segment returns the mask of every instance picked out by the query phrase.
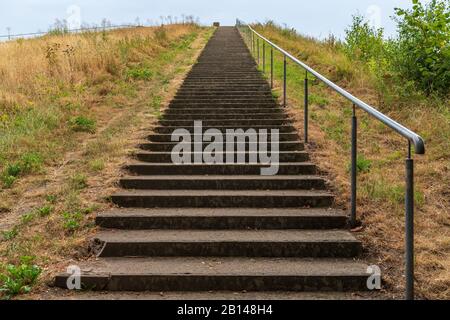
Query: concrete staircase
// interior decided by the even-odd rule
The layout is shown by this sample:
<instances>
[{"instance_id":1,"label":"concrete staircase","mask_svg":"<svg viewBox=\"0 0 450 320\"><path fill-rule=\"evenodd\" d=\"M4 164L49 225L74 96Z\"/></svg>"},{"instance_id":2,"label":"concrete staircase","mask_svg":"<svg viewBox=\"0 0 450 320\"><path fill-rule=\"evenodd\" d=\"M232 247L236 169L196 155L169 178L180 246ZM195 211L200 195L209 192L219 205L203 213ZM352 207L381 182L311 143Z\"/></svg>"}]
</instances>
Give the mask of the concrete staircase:
<instances>
[{"instance_id":1,"label":"concrete staircase","mask_svg":"<svg viewBox=\"0 0 450 320\"><path fill-rule=\"evenodd\" d=\"M361 251L361 244L347 229L347 213L332 208L333 196L327 189L323 178L317 175L315 165L309 162L309 157L289 118L273 98L268 84L257 70L256 66L237 30L231 27L220 27L214 34L147 142L140 145L135 161L126 166L127 175L119 179L122 190L111 196L118 208L98 215L95 221L102 229L94 239L93 245L98 251L98 260L82 265L82 282L85 287L98 290L131 291L357 291L366 289L366 265L356 260ZM216 128L223 132L228 128L275 128L280 130L280 170L276 176L260 176L261 164L172 164L171 151L175 143L171 141L171 132L180 127L193 132L193 120L203 120L203 129ZM67 274L61 274L54 279L57 286L66 287Z\"/></svg>"}]
</instances>

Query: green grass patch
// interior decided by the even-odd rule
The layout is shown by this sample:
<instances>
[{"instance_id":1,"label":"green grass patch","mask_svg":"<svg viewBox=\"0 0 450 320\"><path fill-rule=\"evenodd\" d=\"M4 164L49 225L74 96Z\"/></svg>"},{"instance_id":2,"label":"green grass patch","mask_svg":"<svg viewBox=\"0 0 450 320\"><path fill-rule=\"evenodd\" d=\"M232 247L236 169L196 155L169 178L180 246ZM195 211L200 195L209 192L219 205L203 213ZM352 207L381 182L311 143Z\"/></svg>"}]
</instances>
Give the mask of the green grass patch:
<instances>
[{"instance_id":1,"label":"green grass patch","mask_svg":"<svg viewBox=\"0 0 450 320\"><path fill-rule=\"evenodd\" d=\"M53 207L50 205L44 205L44 206L37 209L37 212L40 217L44 217L50 215L53 210Z\"/></svg>"},{"instance_id":2,"label":"green grass patch","mask_svg":"<svg viewBox=\"0 0 450 320\"><path fill-rule=\"evenodd\" d=\"M19 231L20 230L16 227L15 227L10 230L2 231L2 238L4 241L8 241L13 239L18 235Z\"/></svg>"},{"instance_id":3,"label":"green grass patch","mask_svg":"<svg viewBox=\"0 0 450 320\"><path fill-rule=\"evenodd\" d=\"M38 153L33 152L29 152L22 155L19 161L12 163L7 164L3 171L1 175L1 180L5 188L10 188L19 177L19 176L37 172L42 168L43 160L42 156Z\"/></svg>"},{"instance_id":4,"label":"green grass patch","mask_svg":"<svg viewBox=\"0 0 450 320\"><path fill-rule=\"evenodd\" d=\"M101 159L95 159L89 162L89 166L92 171L96 171L97 172L101 171L105 168L105 164L103 160Z\"/></svg>"},{"instance_id":5,"label":"green grass patch","mask_svg":"<svg viewBox=\"0 0 450 320\"><path fill-rule=\"evenodd\" d=\"M34 211L26 213L21 216L21 224L24 225L29 223L33 221L37 216L37 215L36 211Z\"/></svg>"},{"instance_id":6,"label":"green grass patch","mask_svg":"<svg viewBox=\"0 0 450 320\"><path fill-rule=\"evenodd\" d=\"M372 166L372 161L368 159L367 160L363 154L359 154L357 157L357 164L356 162L357 173L365 173L369 172ZM352 171L351 170L351 162L349 162L347 169L348 172Z\"/></svg>"},{"instance_id":7,"label":"green grass patch","mask_svg":"<svg viewBox=\"0 0 450 320\"><path fill-rule=\"evenodd\" d=\"M329 104L329 100L327 98L317 94L309 94L308 97L309 103L312 105L316 105L320 107L324 107Z\"/></svg>"},{"instance_id":8,"label":"green grass patch","mask_svg":"<svg viewBox=\"0 0 450 320\"><path fill-rule=\"evenodd\" d=\"M70 187L74 190L80 190L86 188L88 185L87 180L87 176L83 174L79 173L75 174L70 178Z\"/></svg>"},{"instance_id":9,"label":"green grass patch","mask_svg":"<svg viewBox=\"0 0 450 320\"><path fill-rule=\"evenodd\" d=\"M81 223L83 219L83 214L80 212L64 212L62 215L64 229L68 231L74 231L80 228L81 227Z\"/></svg>"},{"instance_id":10,"label":"green grass patch","mask_svg":"<svg viewBox=\"0 0 450 320\"><path fill-rule=\"evenodd\" d=\"M77 116L70 119L69 124L72 130L76 132L82 132L95 133L96 129L96 121L87 117L83 116Z\"/></svg>"},{"instance_id":11,"label":"green grass patch","mask_svg":"<svg viewBox=\"0 0 450 320\"><path fill-rule=\"evenodd\" d=\"M129 69L128 69L126 73L126 77L129 79L138 80L151 80L153 76L153 72L148 68L144 67L134 67Z\"/></svg>"},{"instance_id":12,"label":"green grass patch","mask_svg":"<svg viewBox=\"0 0 450 320\"><path fill-rule=\"evenodd\" d=\"M45 198L47 202L52 204L56 203L57 199L57 195L53 194L47 194Z\"/></svg>"},{"instance_id":13,"label":"green grass patch","mask_svg":"<svg viewBox=\"0 0 450 320\"><path fill-rule=\"evenodd\" d=\"M405 200L405 185L395 184L389 183L383 179L371 179L362 183L361 184L361 195L362 195L372 200L379 201L387 201L393 205L403 205ZM424 204L425 200L424 194L416 189L414 195L415 204L420 207Z\"/></svg>"},{"instance_id":14,"label":"green grass patch","mask_svg":"<svg viewBox=\"0 0 450 320\"><path fill-rule=\"evenodd\" d=\"M22 155L20 162L21 170L25 174L37 172L41 169L43 162L43 157L38 153L34 152L30 152Z\"/></svg>"}]
</instances>

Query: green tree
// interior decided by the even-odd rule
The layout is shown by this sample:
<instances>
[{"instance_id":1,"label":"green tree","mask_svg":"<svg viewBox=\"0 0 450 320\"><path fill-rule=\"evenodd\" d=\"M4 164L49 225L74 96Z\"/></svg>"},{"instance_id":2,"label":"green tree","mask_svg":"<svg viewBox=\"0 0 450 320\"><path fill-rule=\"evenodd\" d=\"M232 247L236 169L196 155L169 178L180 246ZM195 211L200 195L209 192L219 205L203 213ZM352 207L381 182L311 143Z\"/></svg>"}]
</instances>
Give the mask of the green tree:
<instances>
[{"instance_id":1,"label":"green tree","mask_svg":"<svg viewBox=\"0 0 450 320\"><path fill-rule=\"evenodd\" d=\"M367 62L374 60L379 60L383 55L383 28L377 29L370 26L363 16L358 14L353 16L352 24L349 28L345 30L346 35L345 40L345 51L350 57Z\"/></svg>"}]
</instances>

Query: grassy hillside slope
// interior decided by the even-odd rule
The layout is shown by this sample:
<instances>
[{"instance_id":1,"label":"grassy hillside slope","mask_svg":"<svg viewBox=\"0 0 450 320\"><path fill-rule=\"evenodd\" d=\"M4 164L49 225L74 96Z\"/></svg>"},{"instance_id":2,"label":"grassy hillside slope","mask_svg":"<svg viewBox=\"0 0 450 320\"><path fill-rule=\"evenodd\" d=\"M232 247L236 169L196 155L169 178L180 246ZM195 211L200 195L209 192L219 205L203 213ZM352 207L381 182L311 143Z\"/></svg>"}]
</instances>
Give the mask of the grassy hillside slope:
<instances>
[{"instance_id":1,"label":"grassy hillside slope","mask_svg":"<svg viewBox=\"0 0 450 320\"><path fill-rule=\"evenodd\" d=\"M126 29L108 32L44 37L36 39L15 41L0 44L0 207L0 288L5 296L28 292L28 285L35 283L35 276L41 274L38 281L41 290L54 272L60 272L73 259L89 258L86 241L94 231L94 212L110 206L108 198L120 175L120 168L133 148L160 114L160 110L171 96L211 34L212 28L201 28L192 24L159 27Z\"/></svg>"},{"instance_id":2,"label":"grassy hillside slope","mask_svg":"<svg viewBox=\"0 0 450 320\"><path fill-rule=\"evenodd\" d=\"M427 97L405 89L403 93L381 90L376 76L369 65L349 59L340 46L332 39L321 41L299 35L292 30L278 27L272 23L254 26L259 32L359 98L377 108L392 118L422 135L426 141L426 156L416 156L415 178L416 186L415 192L416 208L415 216L416 254L416 288L419 296L431 298L450 298L450 192L450 112L448 99ZM357 235L364 240L368 258L381 267L388 292L394 297L401 297L404 284L403 272L404 226L404 161L407 150L407 142L391 130L367 115L362 111L358 111L359 124L358 137L358 217L362 220L363 228ZM312 154L322 170L328 174L338 197L338 204L346 208L349 204L349 180L351 104L319 82L312 80L310 88L310 118L311 128L310 137ZM298 120L299 133L303 134L303 87L304 71L291 63L287 63L289 112ZM275 62L276 94L281 95L282 57L276 53ZM266 58L271 53L266 45Z\"/></svg>"}]
</instances>

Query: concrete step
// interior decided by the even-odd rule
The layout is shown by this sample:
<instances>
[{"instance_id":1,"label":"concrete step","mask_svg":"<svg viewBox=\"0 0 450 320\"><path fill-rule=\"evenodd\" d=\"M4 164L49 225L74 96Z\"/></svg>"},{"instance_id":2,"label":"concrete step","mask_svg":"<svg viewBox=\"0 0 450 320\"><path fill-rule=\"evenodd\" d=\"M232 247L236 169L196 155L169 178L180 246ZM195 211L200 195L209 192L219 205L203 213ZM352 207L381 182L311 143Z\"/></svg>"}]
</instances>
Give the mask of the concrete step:
<instances>
[{"instance_id":1,"label":"concrete step","mask_svg":"<svg viewBox=\"0 0 450 320\"><path fill-rule=\"evenodd\" d=\"M213 79L196 80L190 79L192 80L185 80L188 81L186 88L193 88L191 87L199 88L199 87L207 89L220 87L225 88L235 88L239 87L242 89L246 89L250 87L264 86L267 87L268 83L264 80L240 80L236 79L232 80L211 80Z\"/></svg>"},{"instance_id":2,"label":"concrete step","mask_svg":"<svg viewBox=\"0 0 450 320\"><path fill-rule=\"evenodd\" d=\"M220 66L215 66L211 64L203 65L200 63L193 67L186 77L186 81L193 79L210 79L208 78L217 79L229 79L246 80L250 79L261 80L260 74L257 70L255 65L249 65L246 67L244 67L230 63L225 62L222 66L222 70L219 69Z\"/></svg>"},{"instance_id":3,"label":"concrete step","mask_svg":"<svg viewBox=\"0 0 450 320\"><path fill-rule=\"evenodd\" d=\"M148 141L157 142L171 142L172 140L172 134L152 134L147 137ZM300 138L296 132L291 132L293 133L279 133L278 136L279 141L296 141ZM198 139L202 137L202 135L192 134L191 136L192 140ZM270 131L268 131L268 139L270 139L271 135ZM239 138L241 136L247 136L244 134L238 134Z\"/></svg>"},{"instance_id":4,"label":"concrete step","mask_svg":"<svg viewBox=\"0 0 450 320\"><path fill-rule=\"evenodd\" d=\"M228 62L229 63L225 63L221 65L216 64L216 65L210 63L208 64L199 63L189 71L188 76L196 75L208 77L212 76L217 77L223 77L228 76L240 78L241 77L251 77L257 75L257 72L255 72L255 66L251 64L244 65L232 63Z\"/></svg>"},{"instance_id":5,"label":"concrete step","mask_svg":"<svg viewBox=\"0 0 450 320\"><path fill-rule=\"evenodd\" d=\"M50 300L97 300L108 300L112 301L125 300L144 300L173 301L177 300L192 301L204 301L208 300L221 301L237 300L246 301L285 300L307 300L309 301L316 300L387 300L393 298L383 292L345 291L328 291L324 292L316 291L258 291L220 291L193 291L189 292L185 291L163 291L165 292L149 291L140 292L132 291L87 291L79 290L75 292L72 290L65 290L55 287L44 294L45 299Z\"/></svg>"},{"instance_id":6,"label":"concrete step","mask_svg":"<svg viewBox=\"0 0 450 320\"><path fill-rule=\"evenodd\" d=\"M169 151L137 151L134 155L138 160L143 162L158 163L172 163L172 153ZM302 162L309 161L309 156L307 152L303 151L279 151L279 162ZM258 153L248 152L230 152L236 156L244 156L246 164L250 162L250 155L254 156L258 156ZM202 153L190 152L189 157L193 163L195 155L202 155ZM224 160L231 153L225 152L216 154L221 156Z\"/></svg>"},{"instance_id":7,"label":"concrete step","mask_svg":"<svg viewBox=\"0 0 450 320\"><path fill-rule=\"evenodd\" d=\"M356 257L361 251L361 244L350 232L341 230L197 230L109 230L98 232L94 238L95 248L101 248L98 254L99 257L122 257L127 256L144 257L151 256L155 257L162 256L184 256L247 257L312 257L345 258Z\"/></svg>"},{"instance_id":8,"label":"concrete step","mask_svg":"<svg viewBox=\"0 0 450 320\"><path fill-rule=\"evenodd\" d=\"M230 91L226 92L201 92L203 93L195 92L178 92L175 96L175 100L182 99L256 99L254 98L263 99L272 99L272 94L269 92L260 91L258 92L248 92L244 91L238 92L233 92Z\"/></svg>"},{"instance_id":9,"label":"concrete step","mask_svg":"<svg viewBox=\"0 0 450 320\"><path fill-rule=\"evenodd\" d=\"M211 82L222 82L245 83L260 83L265 80L262 80L259 74L234 76L232 75L213 75L209 76L206 74L199 74L195 75L191 74L186 77L185 81L189 81L191 83L206 81Z\"/></svg>"},{"instance_id":10,"label":"concrete step","mask_svg":"<svg viewBox=\"0 0 450 320\"><path fill-rule=\"evenodd\" d=\"M232 108L228 107L224 108L197 108L170 108L165 111L164 115L170 115L177 116L181 118L185 115L199 114L206 115L226 115L230 114L233 115L238 114L242 117L264 114L275 116L276 115L284 115L283 110L280 108L271 107L267 108Z\"/></svg>"},{"instance_id":11,"label":"concrete step","mask_svg":"<svg viewBox=\"0 0 450 320\"><path fill-rule=\"evenodd\" d=\"M248 229L335 229L346 227L348 218L347 214L340 210L316 208L285 208L281 209L275 208L192 208L157 208L155 209L116 209L103 213L99 213L96 217L96 224L103 228L137 230L160 229L183 229L187 230L194 229L214 229L218 230L227 229L243 230Z\"/></svg>"},{"instance_id":12,"label":"concrete step","mask_svg":"<svg viewBox=\"0 0 450 320\"><path fill-rule=\"evenodd\" d=\"M105 258L82 265L82 276L81 280L83 287L95 290L122 291L218 291L222 290L239 291L351 291L367 290L366 282L368 277L366 264L348 259L312 259L290 258L260 258L250 259L246 258L162 257L152 257L150 258ZM55 277L55 286L67 289L67 280L70 275L64 273Z\"/></svg>"},{"instance_id":13,"label":"concrete step","mask_svg":"<svg viewBox=\"0 0 450 320\"><path fill-rule=\"evenodd\" d=\"M293 176L233 176L195 175L169 176L158 175L154 176L128 176L120 179L120 187L127 189L179 190L187 189L192 190L287 190L308 189L321 190L325 189L325 183L324 179L318 176L297 175Z\"/></svg>"},{"instance_id":14,"label":"concrete step","mask_svg":"<svg viewBox=\"0 0 450 320\"><path fill-rule=\"evenodd\" d=\"M262 164L187 164L157 163L134 162L124 166L125 169L134 174L143 175L212 175L261 175L261 168L266 168L270 166ZM278 175L283 175L316 174L316 168L314 164L307 162L295 162L291 163L278 163Z\"/></svg>"},{"instance_id":15,"label":"concrete step","mask_svg":"<svg viewBox=\"0 0 450 320\"><path fill-rule=\"evenodd\" d=\"M221 86L211 87L206 88L202 86L203 87L196 87L192 88L183 85L176 93L195 94L240 94L238 93L247 94L253 93L257 94L260 93L271 94L270 89L266 86L260 86L246 87L238 86L225 88Z\"/></svg>"},{"instance_id":16,"label":"concrete step","mask_svg":"<svg viewBox=\"0 0 450 320\"><path fill-rule=\"evenodd\" d=\"M188 90L204 92L210 90L217 91L229 91L227 90L236 91L248 90L255 91L259 91L270 90L270 86L265 82L263 80L262 84L236 84L232 83L226 84L210 84L206 83L202 84L197 84L188 82L184 82L182 86L179 90L182 91L190 91Z\"/></svg>"},{"instance_id":17,"label":"concrete step","mask_svg":"<svg viewBox=\"0 0 450 320\"><path fill-rule=\"evenodd\" d=\"M238 120L243 118L244 116L250 119L258 119L280 121L284 120L289 119L288 115L281 113L277 112L269 113L249 113L244 115L240 113L228 113L222 114L212 113L210 114L205 112L204 114L198 113L185 113L180 115L179 113L172 114L170 113L165 113L162 118L164 120L177 120L181 119L188 120L221 120L219 119L228 120Z\"/></svg>"},{"instance_id":18,"label":"concrete step","mask_svg":"<svg viewBox=\"0 0 450 320\"><path fill-rule=\"evenodd\" d=\"M206 97L200 98L202 97L188 98L176 98L172 100L173 104L179 103L180 104L193 104L202 103L217 104L232 103L239 104L243 107L248 104L263 104L276 103L272 97L254 97L248 96L250 97L239 98L241 97L231 98L233 97L225 98L210 98Z\"/></svg>"},{"instance_id":19,"label":"concrete step","mask_svg":"<svg viewBox=\"0 0 450 320\"><path fill-rule=\"evenodd\" d=\"M196 120L202 120L204 126L233 126L237 128L244 126L249 126L247 127L256 126L277 126L285 124L289 124L293 121L288 118L279 120L275 119L248 119L242 119L193 119ZM159 120L159 124L163 126L193 126L193 120Z\"/></svg>"},{"instance_id":20,"label":"concrete step","mask_svg":"<svg viewBox=\"0 0 450 320\"><path fill-rule=\"evenodd\" d=\"M155 151L164 151L169 152L173 150L173 148L180 142L150 142L148 143L143 143L139 145L139 149L140 148L144 150ZM279 141L278 144L278 149L281 151L300 151L304 150L304 143L299 141ZM204 150L206 146L210 145L210 142L205 142L203 143L191 143L191 150L194 151L196 147L201 147L201 150ZM271 141L267 137L267 146L269 152L271 149ZM245 150L249 150L250 143L246 138L245 145ZM226 151L226 146L224 141L223 147ZM238 147L236 145L235 149Z\"/></svg>"},{"instance_id":21,"label":"concrete step","mask_svg":"<svg viewBox=\"0 0 450 320\"><path fill-rule=\"evenodd\" d=\"M324 191L298 190L191 190L127 190L120 191L112 195L111 199L113 203L121 207L152 208L158 207L162 208L187 207L212 207L216 208L245 207L253 208L312 207L330 207L333 203L333 195Z\"/></svg>"},{"instance_id":22,"label":"concrete step","mask_svg":"<svg viewBox=\"0 0 450 320\"><path fill-rule=\"evenodd\" d=\"M203 122L202 126L203 132L209 129L216 129L222 132L222 133L226 133L226 129L232 129L234 130L239 129L243 129L245 132L249 129L253 129L258 131L261 130L266 129L269 134L271 130L278 130L279 133L291 133L295 131L295 127L291 124L275 125L242 125L237 127L230 125L223 126L223 125L212 126L210 125L205 125ZM153 128L153 132L163 134L172 134L174 130L179 129L183 129L187 130L192 133L194 132L193 121L191 126L157 126Z\"/></svg>"},{"instance_id":23,"label":"concrete step","mask_svg":"<svg viewBox=\"0 0 450 320\"><path fill-rule=\"evenodd\" d=\"M190 84L200 84L204 83L213 84L225 84L236 85L240 84L249 85L267 85L267 81L266 81L259 76L252 76L244 78L228 77L193 77L187 76L185 81Z\"/></svg>"},{"instance_id":24,"label":"concrete step","mask_svg":"<svg viewBox=\"0 0 450 320\"><path fill-rule=\"evenodd\" d=\"M195 102L189 101L176 101L174 100L169 103L169 109L176 109L180 108L180 109L203 108L215 108L219 109L224 108L243 108L252 109L257 108L255 109L266 108L280 108L275 101L254 102L240 103L242 102L225 101L221 100L221 102L216 102L212 103L208 101L204 102L200 101Z\"/></svg>"}]
</instances>

